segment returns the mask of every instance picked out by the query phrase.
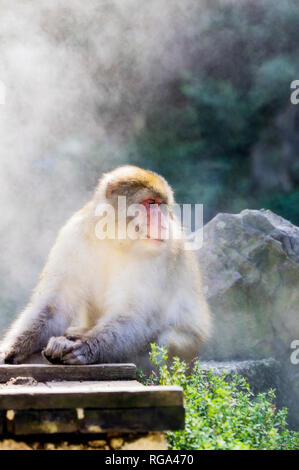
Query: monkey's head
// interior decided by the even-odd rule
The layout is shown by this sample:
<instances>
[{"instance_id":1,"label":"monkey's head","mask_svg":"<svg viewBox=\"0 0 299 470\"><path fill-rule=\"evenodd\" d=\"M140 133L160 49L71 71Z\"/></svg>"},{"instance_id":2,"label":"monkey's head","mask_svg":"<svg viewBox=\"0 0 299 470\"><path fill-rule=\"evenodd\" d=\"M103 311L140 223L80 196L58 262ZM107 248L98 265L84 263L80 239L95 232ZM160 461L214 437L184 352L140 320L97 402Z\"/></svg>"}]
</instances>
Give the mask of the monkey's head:
<instances>
[{"instance_id":1,"label":"monkey's head","mask_svg":"<svg viewBox=\"0 0 299 470\"><path fill-rule=\"evenodd\" d=\"M112 207L115 214L115 233L118 240L129 242L137 241L147 245L150 249L162 247L165 241L169 239L173 231L173 227L176 223L171 208L174 203L173 191L165 179L157 173L133 166L123 166L103 175L100 179L96 194L97 202L105 208L105 205ZM126 232L125 237L123 230Z\"/></svg>"}]
</instances>

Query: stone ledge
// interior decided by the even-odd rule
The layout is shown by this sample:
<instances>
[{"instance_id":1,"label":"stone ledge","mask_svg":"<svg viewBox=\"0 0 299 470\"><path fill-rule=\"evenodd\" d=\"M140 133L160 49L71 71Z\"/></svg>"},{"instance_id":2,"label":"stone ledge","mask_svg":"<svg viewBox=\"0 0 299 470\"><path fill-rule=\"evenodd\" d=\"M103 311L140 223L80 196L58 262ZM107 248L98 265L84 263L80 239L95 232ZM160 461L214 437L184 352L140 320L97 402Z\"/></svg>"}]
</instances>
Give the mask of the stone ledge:
<instances>
[{"instance_id":1,"label":"stone ledge","mask_svg":"<svg viewBox=\"0 0 299 470\"><path fill-rule=\"evenodd\" d=\"M48 436L44 438L37 436L30 438L26 437L14 438L5 438L0 440L0 451L5 450L167 450L167 444L165 434L160 432L152 432L150 433L125 433L101 434L96 437L72 436Z\"/></svg>"}]
</instances>

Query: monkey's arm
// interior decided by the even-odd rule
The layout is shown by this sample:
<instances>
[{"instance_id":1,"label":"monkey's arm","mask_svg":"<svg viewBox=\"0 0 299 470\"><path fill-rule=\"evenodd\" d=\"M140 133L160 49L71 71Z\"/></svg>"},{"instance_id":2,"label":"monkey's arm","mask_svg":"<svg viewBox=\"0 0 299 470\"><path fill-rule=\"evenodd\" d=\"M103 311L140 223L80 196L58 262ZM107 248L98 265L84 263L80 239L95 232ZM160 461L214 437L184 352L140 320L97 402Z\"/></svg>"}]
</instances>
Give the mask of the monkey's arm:
<instances>
[{"instance_id":1,"label":"monkey's arm","mask_svg":"<svg viewBox=\"0 0 299 470\"><path fill-rule=\"evenodd\" d=\"M65 225L49 255L48 259L32 298L28 305L12 324L0 345L0 360L10 363L18 363L28 356L43 349L51 337L63 335L78 311L83 306L85 301L80 288L83 283L80 273L84 271L84 267L78 260L82 246L78 244L76 255L74 257L74 245L77 241L72 240L70 223ZM74 232L79 232L75 226Z\"/></svg>"},{"instance_id":2,"label":"monkey's arm","mask_svg":"<svg viewBox=\"0 0 299 470\"><path fill-rule=\"evenodd\" d=\"M111 318L102 320L92 329L87 334L75 336L70 335L65 338L51 338L44 352L45 357L51 362L57 362L57 351L61 347L60 362L66 364L84 364L114 362L123 362L132 361L134 357L141 353L145 353L149 348L150 343L155 341L158 336L158 327L159 321L155 321L153 317L138 315L137 313L132 315L118 315ZM73 346L69 347L71 339Z\"/></svg>"},{"instance_id":3,"label":"monkey's arm","mask_svg":"<svg viewBox=\"0 0 299 470\"><path fill-rule=\"evenodd\" d=\"M42 306L33 302L27 306L11 326L9 330L0 344L0 362L11 363L20 363L27 357L35 352L40 351L45 347L50 337L54 335L62 335L69 324L69 319L67 315L62 315L59 307L48 302Z\"/></svg>"}]
</instances>

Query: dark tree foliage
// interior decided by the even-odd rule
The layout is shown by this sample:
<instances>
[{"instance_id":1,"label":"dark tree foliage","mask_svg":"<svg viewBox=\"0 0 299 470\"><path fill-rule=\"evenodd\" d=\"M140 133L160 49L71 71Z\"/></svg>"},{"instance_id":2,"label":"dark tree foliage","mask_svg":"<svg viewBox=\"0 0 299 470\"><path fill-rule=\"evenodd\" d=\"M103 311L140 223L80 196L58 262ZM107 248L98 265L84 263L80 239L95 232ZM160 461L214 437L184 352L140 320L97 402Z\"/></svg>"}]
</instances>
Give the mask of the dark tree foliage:
<instances>
[{"instance_id":1,"label":"dark tree foliage","mask_svg":"<svg viewBox=\"0 0 299 470\"><path fill-rule=\"evenodd\" d=\"M199 202L204 204L204 212L206 221L220 211L237 212L245 208L268 208L291 220L295 224L299 225L299 154L299 107L290 104L290 82L299 78L298 32L299 22L299 3L294 0L275 2L271 0L223 3L211 2L198 18L198 34L192 63L188 70L182 70L181 76L169 85L167 99L162 102L153 102L146 112L146 125L130 145L129 156L130 162L154 169L164 174L175 187L178 202Z\"/></svg>"}]
</instances>

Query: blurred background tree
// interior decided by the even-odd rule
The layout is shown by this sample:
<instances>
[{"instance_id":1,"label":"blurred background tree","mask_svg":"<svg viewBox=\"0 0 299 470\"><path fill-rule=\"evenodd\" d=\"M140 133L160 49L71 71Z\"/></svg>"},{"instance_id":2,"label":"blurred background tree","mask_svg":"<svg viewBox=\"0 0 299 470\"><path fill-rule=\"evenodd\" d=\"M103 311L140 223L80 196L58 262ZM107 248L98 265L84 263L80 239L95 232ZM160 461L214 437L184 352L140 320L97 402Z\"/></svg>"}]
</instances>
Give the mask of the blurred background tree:
<instances>
[{"instance_id":1,"label":"blurred background tree","mask_svg":"<svg viewBox=\"0 0 299 470\"><path fill-rule=\"evenodd\" d=\"M192 61L190 67L172 81L163 100L154 103L146 109L144 117L144 128L129 146L128 153L131 162L163 173L173 185L179 202L200 202L204 204L204 213L206 221L220 211L237 212L245 208L257 209L263 207L273 210L298 225L299 221L299 108L290 103L290 84L299 74L299 45L297 32L299 27L299 2L283 0L279 2L264 0L243 2L210 2L198 17L198 34L193 43Z\"/></svg>"}]
</instances>

